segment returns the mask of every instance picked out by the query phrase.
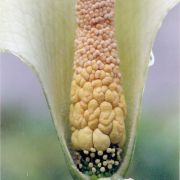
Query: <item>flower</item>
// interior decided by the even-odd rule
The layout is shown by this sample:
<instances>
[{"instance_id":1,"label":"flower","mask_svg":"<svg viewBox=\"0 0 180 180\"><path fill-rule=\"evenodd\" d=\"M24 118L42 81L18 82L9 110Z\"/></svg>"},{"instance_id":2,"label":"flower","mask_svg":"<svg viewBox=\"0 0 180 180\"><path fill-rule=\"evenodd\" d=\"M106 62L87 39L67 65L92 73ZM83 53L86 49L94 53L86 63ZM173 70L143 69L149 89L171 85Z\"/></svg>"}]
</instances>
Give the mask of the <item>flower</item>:
<instances>
[{"instance_id":1,"label":"flower","mask_svg":"<svg viewBox=\"0 0 180 180\"><path fill-rule=\"evenodd\" d=\"M92 175L110 176L118 170L121 161L120 152L125 143L126 135L124 119L127 113L125 100L123 92L122 93L121 75L119 67L120 61L118 57L117 44L115 39L114 22L115 0L108 1L100 0L102 1L96 0L88 1L78 0L76 6L76 11L78 27L76 31L74 59L74 72L71 85L70 123L72 132L71 139L71 143L74 150L78 152L75 159L75 163L81 172Z\"/></svg>"},{"instance_id":2,"label":"flower","mask_svg":"<svg viewBox=\"0 0 180 180\"><path fill-rule=\"evenodd\" d=\"M70 96L74 49L75 31L76 27L75 22L75 0L46 0L42 1L36 0L26 0L22 1L16 0L0 0L0 51L9 51L20 58L24 62L29 65L33 69L40 81L48 102L49 108L57 130L59 139L70 171L73 177L77 179L89 179L89 177L81 173L76 167L72 158L72 150L70 141L71 133L69 123L69 118ZM128 0L117 0L115 7L115 30L119 54L121 61L121 71L123 79L123 86L128 112L125 123L126 131L126 141L123 152L121 164L117 171L111 178L116 179L125 174L133 152L135 141L137 122L146 75L153 42L158 29L162 21L169 9L173 7L179 0L160 0L152 1L138 0L134 1Z\"/></svg>"}]
</instances>

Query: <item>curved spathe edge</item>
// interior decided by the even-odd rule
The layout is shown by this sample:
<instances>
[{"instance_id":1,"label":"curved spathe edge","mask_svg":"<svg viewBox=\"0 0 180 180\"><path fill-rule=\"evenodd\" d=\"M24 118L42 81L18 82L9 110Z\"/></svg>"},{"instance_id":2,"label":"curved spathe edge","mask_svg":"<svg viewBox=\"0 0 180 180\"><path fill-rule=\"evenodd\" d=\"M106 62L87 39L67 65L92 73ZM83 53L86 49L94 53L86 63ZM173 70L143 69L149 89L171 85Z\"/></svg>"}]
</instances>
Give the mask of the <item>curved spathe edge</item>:
<instances>
[{"instance_id":1,"label":"curved spathe edge","mask_svg":"<svg viewBox=\"0 0 180 180\"><path fill-rule=\"evenodd\" d=\"M89 177L83 174L79 171L77 170L76 166L75 166L71 156L69 152L69 150L64 138L61 132L61 130L56 128L56 119L54 114L55 114L51 107L52 107L48 96L45 88L44 87L43 83L37 69L30 63L29 62L25 57L12 50L11 50L4 48L0 48L0 53L9 53L13 55L19 59L22 62L30 68L37 78L40 84L45 98L48 106L48 108L50 112L51 117L53 121L53 123L57 132L57 136L60 142L61 147L63 151L64 156L65 154L65 159L67 163L67 165L71 173L71 174L74 178L75 179L82 180L89 179Z\"/></svg>"},{"instance_id":2,"label":"curved spathe edge","mask_svg":"<svg viewBox=\"0 0 180 180\"><path fill-rule=\"evenodd\" d=\"M136 136L136 131L141 114L141 109L142 99L144 91L145 84L148 72L148 67L151 51L157 34L160 29L163 22L163 21L171 9L172 10L180 1L180 0L176 0L178 1L174 1L164 13L161 18L159 24L155 27L153 32L152 35L153 35L150 44L149 42L149 47L147 47L146 60L147 58L144 74L144 78L143 82L141 89L141 95L138 100L139 103L137 116L134 120L133 124L130 131L131 134L128 141L127 146L127 150L122 163L117 173L114 175L112 177L113 180L118 180L117 174L118 174L123 177L125 176L127 172L134 153L135 148Z\"/></svg>"}]
</instances>

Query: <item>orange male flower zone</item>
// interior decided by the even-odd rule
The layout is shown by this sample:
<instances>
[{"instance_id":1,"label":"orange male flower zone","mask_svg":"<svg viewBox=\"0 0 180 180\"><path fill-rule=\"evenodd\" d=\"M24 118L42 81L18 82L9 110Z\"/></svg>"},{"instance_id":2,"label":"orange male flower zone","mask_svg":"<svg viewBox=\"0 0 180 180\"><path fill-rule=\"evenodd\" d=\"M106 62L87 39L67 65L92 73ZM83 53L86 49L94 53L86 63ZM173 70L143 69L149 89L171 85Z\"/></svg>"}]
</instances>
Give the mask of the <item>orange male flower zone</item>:
<instances>
[{"instance_id":1,"label":"orange male flower zone","mask_svg":"<svg viewBox=\"0 0 180 180\"><path fill-rule=\"evenodd\" d=\"M72 132L71 141L75 152L75 162L80 171L89 175L97 175L110 176L118 169L121 159L120 155L126 139L126 136L124 120L126 115L126 105L124 96L122 91L121 80L121 74L119 68L119 61L117 49L117 44L115 39L114 24L114 12L115 0L77 0L76 9L77 25L75 44L74 67L73 65L74 72L71 87L70 123Z\"/></svg>"}]
</instances>

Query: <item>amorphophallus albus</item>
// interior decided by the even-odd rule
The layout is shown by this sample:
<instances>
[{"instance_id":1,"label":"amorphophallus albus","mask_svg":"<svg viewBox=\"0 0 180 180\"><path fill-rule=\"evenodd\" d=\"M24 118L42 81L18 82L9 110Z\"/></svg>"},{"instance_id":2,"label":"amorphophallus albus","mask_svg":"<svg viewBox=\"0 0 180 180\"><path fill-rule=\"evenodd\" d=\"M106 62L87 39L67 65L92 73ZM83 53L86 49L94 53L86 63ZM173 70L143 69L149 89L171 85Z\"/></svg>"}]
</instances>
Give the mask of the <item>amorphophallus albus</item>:
<instances>
[{"instance_id":1,"label":"amorphophallus albus","mask_svg":"<svg viewBox=\"0 0 180 180\"><path fill-rule=\"evenodd\" d=\"M161 0L151 1L139 0L135 1L129 0L116 0L114 9L114 0L77 0L77 9L78 25L76 28L75 4L75 0L46 0L42 1L36 0L0 0L0 51L10 51L33 69L40 81L48 102L49 108L56 127L62 148L66 158L68 167L74 179L82 179L99 178L107 176L111 179L118 179L124 176L129 164L132 155L135 142L137 120L139 115L143 90L147 72L151 49L157 32L167 12L179 1L177 0ZM119 69L118 55L120 58L120 72ZM126 113L125 98L127 106L127 115L125 118ZM115 20L113 24L113 15L115 12ZM73 73L73 60L75 60L74 67ZM121 87L121 77L123 82ZM77 27L76 36L74 35ZM89 132L90 136L86 136Z\"/></svg>"}]
</instances>

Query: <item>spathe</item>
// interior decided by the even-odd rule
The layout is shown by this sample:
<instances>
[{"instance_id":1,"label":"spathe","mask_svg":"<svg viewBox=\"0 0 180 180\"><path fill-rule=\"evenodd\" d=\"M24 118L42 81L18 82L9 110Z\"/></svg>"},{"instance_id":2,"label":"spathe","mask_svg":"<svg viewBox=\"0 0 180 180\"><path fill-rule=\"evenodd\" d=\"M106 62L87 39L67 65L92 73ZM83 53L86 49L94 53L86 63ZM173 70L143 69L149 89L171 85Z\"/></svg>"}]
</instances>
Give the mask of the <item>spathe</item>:
<instances>
[{"instance_id":1,"label":"spathe","mask_svg":"<svg viewBox=\"0 0 180 180\"><path fill-rule=\"evenodd\" d=\"M22 61L29 65L34 70L40 81L49 105L50 110L55 124L62 147L66 157L68 166L75 180L76 179L88 179L88 177L80 173L73 164L69 151L69 141L68 120L70 85L72 72L73 52L73 45L75 29L75 17L74 10L75 0L46 0L42 1L36 0L0 0L0 51L8 51L19 57ZM125 156L122 164L117 174L115 174L111 179L117 179L125 174L132 154L135 140L137 120L141 106L141 100L150 56L150 52L157 32L167 12L179 1L177 0L158 0L154 1L138 0L135 1L131 0L116 0L116 33L118 41L121 63L121 68L123 76L123 85L128 107L127 129L128 133L128 139Z\"/></svg>"}]
</instances>

